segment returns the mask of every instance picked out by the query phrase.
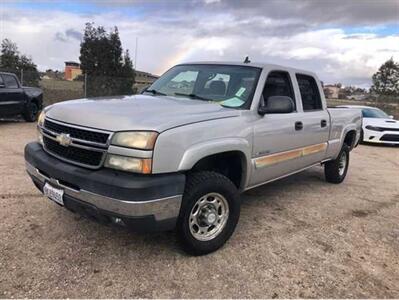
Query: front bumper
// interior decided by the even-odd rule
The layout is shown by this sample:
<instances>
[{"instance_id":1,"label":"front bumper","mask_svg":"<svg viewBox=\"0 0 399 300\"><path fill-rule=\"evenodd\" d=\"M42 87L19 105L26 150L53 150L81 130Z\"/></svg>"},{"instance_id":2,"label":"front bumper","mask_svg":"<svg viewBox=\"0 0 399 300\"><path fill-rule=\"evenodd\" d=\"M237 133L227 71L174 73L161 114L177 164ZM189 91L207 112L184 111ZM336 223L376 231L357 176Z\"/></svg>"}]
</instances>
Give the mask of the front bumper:
<instances>
[{"instance_id":1,"label":"front bumper","mask_svg":"<svg viewBox=\"0 0 399 300\"><path fill-rule=\"evenodd\" d=\"M364 142L373 143L395 144L399 144L399 132L397 131L382 131L384 132L370 130L368 129L364 129L364 135L363 140Z\"/></svg>"},{"instance_id":2,"label":"front bumper","mask_svg":"<svg viewBox=\"0 0 399 300\"><path fill-rule=\"evenodd\" d=\"M26 169L38 189L42 191L46 181L53 186L64 190L64 201L65 207L72 211L88 216L105 223L110 222L127 225L138 231L152 231L169 230L174 228L180 209L185 181L185 175L179 173L160 175L147 175L131 174L107 169L91 170L65 163L47 154L39 143L30 143L25 148Z\"/></svg>"}]
</instances>

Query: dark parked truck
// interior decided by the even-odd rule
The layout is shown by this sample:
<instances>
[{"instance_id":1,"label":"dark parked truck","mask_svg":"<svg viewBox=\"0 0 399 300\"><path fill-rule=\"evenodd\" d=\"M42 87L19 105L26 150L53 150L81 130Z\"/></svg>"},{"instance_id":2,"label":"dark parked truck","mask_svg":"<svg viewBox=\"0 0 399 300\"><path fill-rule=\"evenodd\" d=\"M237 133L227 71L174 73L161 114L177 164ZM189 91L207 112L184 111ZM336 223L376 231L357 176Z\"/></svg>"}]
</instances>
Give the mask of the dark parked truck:
<instances>
[{"instance_id":1,"label":"dark parked truck","mask_svg":"<svg viewBox=\"0 0 399 300\"><path fill-rule=\"evenodd\" d=\"M357 109L327 109L320 82L315 74L306 71L268 64L242 63L193 63L174 66L140 95L68 101L47 107L40 116L38 121L39 141L28 144L24 150L27 170L37 188L52 200L70 210L104 222L130 226L138 230L170 230L175 228L186 250L197 255L214 251L223 245L233 233L240 215L240 193L258 186L317 165L324 165L326 181L334 183L341 183L347 174L350 151L356 146L360 135L361 115Z\"/></svg>"},{"instance_id":2,"label":"dark parked truck","mask_svg":"<svg viewBox=\"0 0 399 300\"><path fill-rule=\"evenodd\" d=\"M33 87L25 87L21 85L17 77L11 73L0 72L0 117L7 117L19 115L22 115L25 120L29 122L33 122L36 121L39 113L42 108L42 103L43 93L41 89Z\"/></svg>"}]
</instances>

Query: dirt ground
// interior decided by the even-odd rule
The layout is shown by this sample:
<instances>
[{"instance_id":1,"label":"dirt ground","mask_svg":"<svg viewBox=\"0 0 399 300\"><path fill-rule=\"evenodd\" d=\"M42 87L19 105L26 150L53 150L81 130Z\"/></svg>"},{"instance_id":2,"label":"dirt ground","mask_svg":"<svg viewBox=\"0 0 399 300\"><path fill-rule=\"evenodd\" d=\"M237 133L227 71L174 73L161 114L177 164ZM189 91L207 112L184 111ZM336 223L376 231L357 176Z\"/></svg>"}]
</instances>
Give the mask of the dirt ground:
<instances>
[{"instance_id":1,"label":"dirt ground","mask_svg":"<svg viewBox=\"0 0 399 300\"><path fill-rule=\"evenodd\" d=\"M316 297L331 298L399 298L399 147L360 146L352 152L349 172L344 184L336 185L324 182L323 169L318 167L250 191L244 194L241 218L235 233L228 243L216 253L201 257L191 257L182 252L176 243L176 236L172 232L148 235L132 233L123 229L103 226L79 217L49 201L36 190L24 170L23 148L26 143L36 139L35 124L2 121L0 128L0 298L23 297L35 298L84 297L122 298L127 297L159 297L232 298L255 297L278 298Z\"/></svg>"}]
</instances>

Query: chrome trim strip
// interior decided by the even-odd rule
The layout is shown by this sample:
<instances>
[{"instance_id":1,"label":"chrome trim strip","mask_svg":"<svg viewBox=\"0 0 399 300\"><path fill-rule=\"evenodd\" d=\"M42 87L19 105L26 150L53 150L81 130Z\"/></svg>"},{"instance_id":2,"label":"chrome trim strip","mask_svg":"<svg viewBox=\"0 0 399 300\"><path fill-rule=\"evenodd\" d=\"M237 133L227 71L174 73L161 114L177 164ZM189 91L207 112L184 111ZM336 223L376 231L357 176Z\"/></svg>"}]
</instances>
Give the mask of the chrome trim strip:
<instances>
[{"instance_id":1,"label":"chrome trim strip","mask_svg":"<svg viewBox=\"0 0 399 300\"><path fill-rule=\"evenodd\" d=\"M283 162L297 158L309 155L318 153L326 150L328 144L327 142L321 143L287 151L272 154L260 157L254 159L255 167L257 169Z\"/></svg>"},{"instance_id":2,"label":"chrome trim strip","mask_svg":"<svg viewBox=\"0 0 399 300\"><path fill-rule=\"evenodd\" d=\"M119 155L132 157L139 158L152 158L153 152L153 151L133 149L131 148L121 147L113 145L110 145L108 149L108 153L110 154L114 154Z\"/></svg>"},{"instance_id":3,"label":"chrome trim strip","mask_svg":"<svg viewBox=\"0 0 399 300\"><path fill-rule=\"evenodd\" d=\"M17 104L22 104L22 102L20 101L0 101L0 105L4 105Z\"/></svg>"},{"instance_id":4,"label":"chrome trim strip","mask_svg":"<svg viewBox=\"0 0 399 300\"><path fill-rule=\"evenodd\" d=\"M42 183L49 182L53 185L63 188L65 194L72 197L95 206L100 209L122 215L127 216L136 217L154 215L155 219L158 221L177 217L179 213L182 200L182 195L178 195L146 201L136 201L132 202L103 196L86 190L77 190L67 186L60 184L59 180L45 176L36 168L26 161L26 169L29 174L34 177Z\"/></svg>"}]
</instances>

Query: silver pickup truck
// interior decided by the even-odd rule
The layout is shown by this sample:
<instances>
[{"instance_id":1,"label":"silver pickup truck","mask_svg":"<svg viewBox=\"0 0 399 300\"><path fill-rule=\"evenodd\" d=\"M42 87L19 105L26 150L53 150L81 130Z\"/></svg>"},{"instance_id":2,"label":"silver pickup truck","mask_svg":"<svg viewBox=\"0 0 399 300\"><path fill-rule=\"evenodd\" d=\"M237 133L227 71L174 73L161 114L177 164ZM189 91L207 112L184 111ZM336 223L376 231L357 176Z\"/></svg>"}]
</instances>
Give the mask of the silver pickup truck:
<instances>
[{"instance_id":1,"label":"silver pickup truck","mask_svg":"<svg viewBox=\"0 0 399 300\"><path fill-rule=\"evenodd\" d=\"M239 219L240 209L239 193L320 164L324 165L326 181L334 183L342 183L348 170L349 152L357 145L362 121L360 111L353 109L327 109L321 85L315 73L271 64L206 62L181 64L170 69L140 95L76 100L56 104L46 108L38 119L39 141L28 144L25 149L26 168L37 188L55 202L70 210L102 222L132 227L144 231L176 229L185 250L195 255L207 254L221 247L231 236Z\"/></svg>"}]
</instances>

